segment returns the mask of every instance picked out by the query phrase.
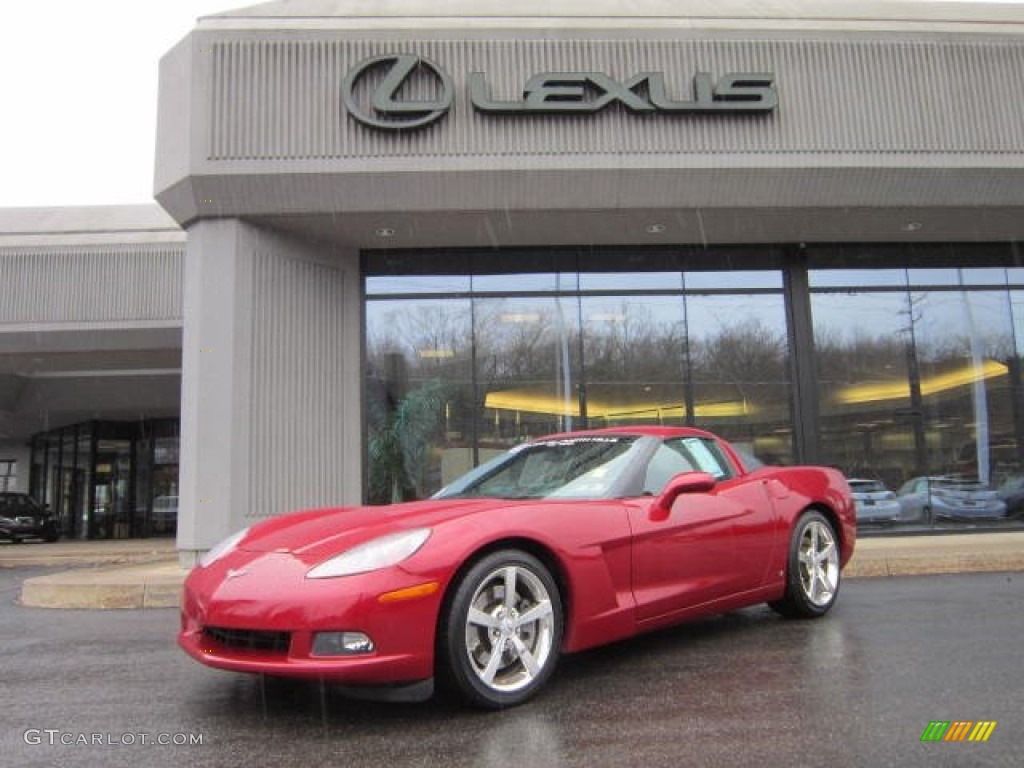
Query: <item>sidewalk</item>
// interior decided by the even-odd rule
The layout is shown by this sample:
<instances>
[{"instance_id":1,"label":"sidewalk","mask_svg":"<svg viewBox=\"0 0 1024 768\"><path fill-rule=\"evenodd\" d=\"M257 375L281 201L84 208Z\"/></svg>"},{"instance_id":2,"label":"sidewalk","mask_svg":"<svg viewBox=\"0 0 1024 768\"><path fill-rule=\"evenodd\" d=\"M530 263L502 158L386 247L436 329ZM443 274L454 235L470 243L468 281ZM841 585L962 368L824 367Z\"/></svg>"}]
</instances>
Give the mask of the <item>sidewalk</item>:
<instances>
[{"instance_id":1,"label":"sidewalk","mask_svg":"<svg viewBox=\"0 0 1024 768\"><path fill-rule=\"evenodd\" d=\"M45 544L0 545L0 568L86 566L54 574L26 579L23 583L19 603L32 607L79 609L152 608L177 607L181 586L188 572L179 567L173 539L114 541L74 541ZM994 571L1024 571L1024 531L1011 532L885 537L859 538L854 558L843 573L848 578L856 578Z\"/></svg>"}]
</instances>

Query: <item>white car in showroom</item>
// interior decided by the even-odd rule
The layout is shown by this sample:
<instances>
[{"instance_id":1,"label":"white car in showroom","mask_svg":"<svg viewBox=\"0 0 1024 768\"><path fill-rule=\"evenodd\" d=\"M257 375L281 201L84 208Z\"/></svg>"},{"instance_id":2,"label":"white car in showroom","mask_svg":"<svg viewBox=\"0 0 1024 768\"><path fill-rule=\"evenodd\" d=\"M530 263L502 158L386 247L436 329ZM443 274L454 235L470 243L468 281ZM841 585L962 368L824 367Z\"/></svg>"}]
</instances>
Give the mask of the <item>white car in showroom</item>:
<instances>
[{"instance_id":1,"label":"white car in showroom","mask_svg":"<svg viewBox=\"0 0 1024 768\"><path fill-rule=\"evenodd\" d=\"M902 521L903 509L894 492L890 490L879 480L860 478L855 478L847 480L855 502L857 523L888 523Z\"/></svg>"},{"instance_id":2,"label":"white car in showroom","mask_svg":"<svg viewBox=\"0 0 1024 768\"><path fill-rule=\"evenodd\" d=\"M927 522L938 519L957 520L996 519L1006 517L1007 506L996 491L974 479L948 476L911 478L899 489L898 498L906 519Z\"/></svg>"}]
</instances>

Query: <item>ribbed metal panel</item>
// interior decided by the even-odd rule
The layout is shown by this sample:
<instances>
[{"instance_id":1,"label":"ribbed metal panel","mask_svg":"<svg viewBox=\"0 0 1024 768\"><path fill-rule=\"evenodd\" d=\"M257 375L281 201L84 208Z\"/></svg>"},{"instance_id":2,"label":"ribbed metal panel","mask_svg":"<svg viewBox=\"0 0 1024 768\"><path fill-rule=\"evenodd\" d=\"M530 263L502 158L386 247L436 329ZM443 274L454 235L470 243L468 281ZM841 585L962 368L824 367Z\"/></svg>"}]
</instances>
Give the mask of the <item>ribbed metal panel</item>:
<instances>
[{"instance_id":1,"label":"ribbed metal panel","mask_svg":"<svg viewBox=\"0 0 1024 768\"><path fill-rule=\"evenodd\" d=\"M326 266L264 253L255 254L252 353L252 391L250 457L252 484L248 517L262 518L302 507L339 504L344 457L342 422L353 415L344 413L343 341L344 271ZM334 419L339 429L324 429L323 422Z\"/></svg>"},{"instance_id":2,"label":"ribbed metal panel","mask_svg":"<svg viewBox=\"0 0 1024 768\"><path fill-rule=\"evenodd\" d=\"M182 316L182 301L184 246L151 246L147 248L110 246L105 247L55 248L0 251L0 323L42 323L163 320L180 321Z\"/></svg>"},{"instance_id":3,"label":"ribbed metal panel","mask_svg":"<svg viewBox=\"0 0 1024 768\"><path fill-rule=\"evenodd\" d=\"M591 155L599 154L836 153L1020 153L1024 143L1024 44L1003 40L897 40L465 41L349 41L279 40L226 40L213 45L210 160L290 160L405 157ZM466 98L466 75L474 71L486 72L495 99L517 99L528 76L537 72L598 70L623 80L640 71L664 71L677 98L688 97L694 72L775 72L781 106L771 115L635 115L615 106L592 116L488 116L473 112ZM432 127L398 134L371 130L350 120L341 107L340 88L345 72L364 58L390 52L412 52L432 58L454 77L457 94L454 112Z\"/></svg>"}]
</instances>

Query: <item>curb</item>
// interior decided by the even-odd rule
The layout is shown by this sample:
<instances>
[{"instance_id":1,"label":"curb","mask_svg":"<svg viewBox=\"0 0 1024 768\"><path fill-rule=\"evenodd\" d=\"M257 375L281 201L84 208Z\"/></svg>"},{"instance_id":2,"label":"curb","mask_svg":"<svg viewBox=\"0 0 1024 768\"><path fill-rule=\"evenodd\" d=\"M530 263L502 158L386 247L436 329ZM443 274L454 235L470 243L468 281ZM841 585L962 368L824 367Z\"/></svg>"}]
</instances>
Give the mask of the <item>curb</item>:
<instances>
[{"instance_id":1,"label":"curb","mask_svg":"<svg viewBox=\"0 0 1024 768\"><path fill-rule=\"evenodd\" d=\"M1003 572L1024 571L1024 556L983 556L972 554L945 557L901 555L888 557L859 560L855 557L843 571L843 577L851 579L928 575L942 575L966 573Z\"/></svg>"},{"instance_id":2,"label":"curb","mask_svg":"<svg viewBox=\"0 0 1024 768\"><path fill-rule=\"evenodd\" d=\"M173 562L79 570L27 579L23 583L19 604L26 607L58 609L101 610L171 608L179 606L182 585L189 572ZM864 557L855 557L843 571L844 578L853 579L991 572L1024 572L1024 552L999 555L968 553L938 557L931 553L911 554L899 552L888 555L871 553Z\"/></svg>"},{"instance_id":3,"label":"curb","mask_svg":"<svg viewBox=\"0 0 1024 768\"><path fill-rule=\"evenodd\" d=\"M23 567L80 567L85 566L147 564L177 560L177 554L173 540L154 544L151 540L109 542L62 541L58 543L26 543L18 545L0 544L0 568L7 569Z\"/></svg>"},{"instance_id":4,"label":"curb","mask_svg":"<svg viewBox=\"0 0 1024 768\"><path fill-rule=\"evenodd\" d=\"M22 584L19 604L26 607L91 610L167 608L178 606L183 583L189 571L179 566L173 542L160 545L131 543L123 545L84 546L79 544L35 550L6 548L0 555L0 567L36 565L55 567L94 566L26 579ZM935 537L872 537L859 540L853 558L844 570L844 577L851 579L989 572L1024 572L1024 531L997 533L976 533Z\"/></svg>"},{"instance_id":5,"label":"curb","mask_svg":"<svg viewBox=\"0 0 1024 768\"><path fill-rule=\"evenodd\" d=\"M99 610L165 608L178 607L183 582L188 573L175 562L163 562L159 564L142 564L134 566L80 570L27 579L23 582L19 602L22 606L39 608Z\"/></svg>"}]
</instances>

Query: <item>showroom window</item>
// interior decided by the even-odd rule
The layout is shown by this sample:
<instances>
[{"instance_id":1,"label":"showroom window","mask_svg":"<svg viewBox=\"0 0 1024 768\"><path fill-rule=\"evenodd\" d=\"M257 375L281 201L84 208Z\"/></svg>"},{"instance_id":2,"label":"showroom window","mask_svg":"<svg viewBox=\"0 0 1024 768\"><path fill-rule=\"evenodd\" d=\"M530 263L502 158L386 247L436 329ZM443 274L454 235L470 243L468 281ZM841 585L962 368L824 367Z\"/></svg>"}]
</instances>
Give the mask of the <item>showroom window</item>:
<instances>
[{"instance_id":1,"label":"showroom window","mask_svg":"<svg viewBox=\"0 0 1024 768\"><path fill-rule=\"evenodd\" d=\"M495 253L370 254L366 262L367 456L367 497L376 503L429 496L467 470L519 442L551 432L631 424L695 425L712 430L769 461L789 464L793 458L787 375L788 350L782 276L770 249L732 249L715 261L705 252L596 252L527 251L496 258ZM455 267L469 274L428 274ZM737 264L731 271L708 268L724 263Z\"/></svg>"},{"instance_id":2,"label":"showroom window","mask_svg":"<svg viewBox=\"0 0 1024 768\"><path fill-rule=\"evenodd\" d=\"M839 467L860 489L862 524L918 528L1002 525L1024 513L1024 396L1020 363L1024 334L1024 270L1013 245L855 245L851 246L411 252L365 253L368 465L367 498L376 503L429 496L465 471L518 442L555 431L633 424L695 425L715 432L766 463L819 463Z\"/></svg>"},{"instance_id":3,"label":"showroom window","mask_svg":"<svg viewBox=\"0 0 1024 768\"><path fill-rule=\"evenodd\" d=\"M809 272L818 378L822 462L838 466L864 490L859 517L862 524L938 527L984 526L1015 519L1024 504L1022 409L1020 363L1024 276L1020 269L1000 267L924 267L909 253L911 267L899 269L813 269ZM978 259L961 258L961 263L977 263Z\"/></svg>"}]
</instances>

